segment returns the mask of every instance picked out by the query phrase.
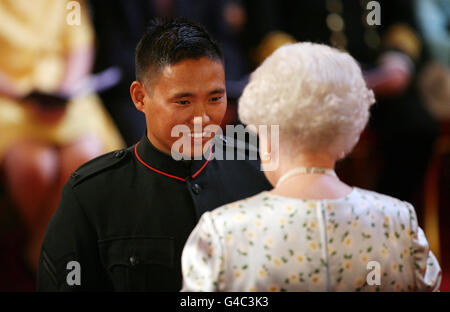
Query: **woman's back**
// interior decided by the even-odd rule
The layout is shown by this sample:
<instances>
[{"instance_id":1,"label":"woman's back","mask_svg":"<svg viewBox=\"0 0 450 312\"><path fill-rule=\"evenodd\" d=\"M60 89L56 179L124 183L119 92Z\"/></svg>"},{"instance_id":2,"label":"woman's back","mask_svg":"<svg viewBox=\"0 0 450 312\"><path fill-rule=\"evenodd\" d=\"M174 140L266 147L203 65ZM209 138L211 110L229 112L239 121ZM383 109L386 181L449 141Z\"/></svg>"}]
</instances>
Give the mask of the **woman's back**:
<instances>
[{"instance_id":1,"label":"woman's back","mask_svg":"<svg viewBox=\"0 0 450 312\"><path fill-rule=\"evenodd\" d=\"M184 290L265 291L385 291L432 290L439 284L440 276L439 264L431 253L422 231L417 225L415 212L411 205L391 197L354 187L352 192L343 198L328 200L302 200L264 192L247 199L226 205L204 215L195 231L191 234L183 253Z\"/></svg>"}]
</instances>

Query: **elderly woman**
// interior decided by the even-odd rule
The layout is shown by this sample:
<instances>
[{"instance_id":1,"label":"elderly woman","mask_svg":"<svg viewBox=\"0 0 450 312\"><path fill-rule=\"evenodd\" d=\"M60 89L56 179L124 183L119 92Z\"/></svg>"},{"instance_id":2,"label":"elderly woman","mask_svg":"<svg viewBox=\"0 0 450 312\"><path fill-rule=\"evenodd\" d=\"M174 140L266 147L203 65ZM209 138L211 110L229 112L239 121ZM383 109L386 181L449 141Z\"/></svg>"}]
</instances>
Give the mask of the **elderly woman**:
<instances>
[{"instance_id":1,"label":"elderly woman","mask_svg":"<svg viewBox=\"0 0 450 312\"><path fill-rule=\"evenodd\" d=\"M265 171L266 176L275 187L247 199L229 204L204 214L187 241L182 255L183 291L388 291L439 290L441 272L438 262L430 250L423 232L418 225L415 210L410 204L388 196L346 185L336 175L333 169L336 161L344 157L356 144L369 116L369 109L374 101L373 92L367 88L358 64L350 55L324 45L308 43L298 43L280 47L254 72L239 102L239 116L244 123L256 125L279 125L279 165L274 171ZM268 147L269 153L261 155L263 167L271 166L275 160L267 156L274 153L273 138L260 132L261 145Z\"/></svg>"}]
</instances>

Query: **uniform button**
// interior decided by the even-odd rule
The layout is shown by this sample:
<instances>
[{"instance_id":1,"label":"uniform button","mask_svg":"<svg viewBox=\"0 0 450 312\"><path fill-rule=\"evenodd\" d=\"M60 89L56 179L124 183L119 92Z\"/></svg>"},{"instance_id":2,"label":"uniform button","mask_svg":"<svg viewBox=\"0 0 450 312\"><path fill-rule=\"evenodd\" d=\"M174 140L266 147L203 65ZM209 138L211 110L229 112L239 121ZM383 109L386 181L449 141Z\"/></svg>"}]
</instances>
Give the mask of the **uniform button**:
<instances>
[{"instance_id":1,"label":"uniform button","mask_svg":"<svg viewBox=\"0 0 450 312\"><path fill-rule=\"evenodd\" d=\"M130 264L133 266L137 265L138 263L139 265L139 258L136 256L131 256L129 259Z\"/></svg>"},{"instance_id":2,"label":"uniform button","mask_svg":"<svg viewBox=\"0 0 450 312\"><path fill-rule=\"evenodd\" d=\"M199 194L201 190L201 187L196 183L192 186L192 190L195 194Z\"/></svg>"},{"instance_id":3,"label":"uniform button","mask_svg":"<svg viewBox=\"0 0 450 312\"><path fill-rule=\"evenodd\" d=\"M114 153L114 157L118 158L122 157L123 153L124 155L124 150L119 150Z\"/></svg>"}]
</instances>

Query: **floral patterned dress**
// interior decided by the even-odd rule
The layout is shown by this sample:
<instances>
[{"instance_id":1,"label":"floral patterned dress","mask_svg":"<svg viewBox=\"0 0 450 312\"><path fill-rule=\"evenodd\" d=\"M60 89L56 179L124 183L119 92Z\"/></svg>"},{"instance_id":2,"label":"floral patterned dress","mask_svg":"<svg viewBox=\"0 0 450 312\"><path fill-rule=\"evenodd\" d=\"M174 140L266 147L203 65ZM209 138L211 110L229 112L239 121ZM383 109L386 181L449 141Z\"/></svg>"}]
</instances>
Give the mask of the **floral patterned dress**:
<instances>
[{"instance_id":1,"label":"floral patterned dress","mask_svg":"<svg viewBox=\"0 0 450 312\"><path fill-rule=\"evenodd\" d=\"M204 214L188 239L182 254L183 291L415 291L435 291L439 289L441 278L441 270L438 262L430 250L422 229L418 226L415 210L410 204L391 197L355 187L347 197L330 200L304 200L275 195L266 191L249 198L226 205Z\"/></svg>"}]
</instances>

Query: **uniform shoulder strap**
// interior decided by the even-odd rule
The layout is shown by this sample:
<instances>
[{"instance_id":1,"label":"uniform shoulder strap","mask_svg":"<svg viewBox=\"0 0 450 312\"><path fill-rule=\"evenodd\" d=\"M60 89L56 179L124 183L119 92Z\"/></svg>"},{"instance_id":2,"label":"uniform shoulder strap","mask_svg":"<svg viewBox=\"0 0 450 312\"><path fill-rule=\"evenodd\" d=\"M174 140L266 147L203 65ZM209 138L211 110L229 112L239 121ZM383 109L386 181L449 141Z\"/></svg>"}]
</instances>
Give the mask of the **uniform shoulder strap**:
<instances>
[{"instance_id":1,"label":"uniform shoulder strap","mask_svg":"<svg viewBox=\"0 0 450 312\"><path fill-rule=\"evenodd\" d=\"M73 172L68 181L73 187L77 185L88 178L105 170L126 159L131 153L132 147L122 149L101 155L85 163Z\"/></svg>"}]
</instances>

